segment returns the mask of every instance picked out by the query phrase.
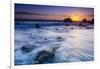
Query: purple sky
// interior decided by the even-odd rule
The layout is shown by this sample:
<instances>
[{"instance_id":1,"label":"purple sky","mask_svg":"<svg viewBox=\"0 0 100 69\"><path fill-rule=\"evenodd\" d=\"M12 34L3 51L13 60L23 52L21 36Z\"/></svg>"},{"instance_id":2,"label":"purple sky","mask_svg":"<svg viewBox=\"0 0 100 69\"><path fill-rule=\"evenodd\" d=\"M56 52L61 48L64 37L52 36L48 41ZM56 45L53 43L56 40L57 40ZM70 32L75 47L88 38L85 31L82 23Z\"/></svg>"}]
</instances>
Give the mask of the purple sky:
<instances>
[{"instance_id":1,"label":"purple sky","mask_svg":"<svg viewBox=\"0 0 100 69\"><path fill-rule=\"evenodd\" d=\"M55 6L41 5L36 5L32 4L34 5L30 4L15 4L15 8L16 16L15 14L16 17L15 18L23 19L27 18L25 19L54 19L61 20L67 17L78 16L80 16L80 20L81 19L85 18L89 20L93 18L94 14L94 9L93 8L89 8L77 7L71 7L65 6L67 7L63 6Z\"/></svg>"}]
</instances>

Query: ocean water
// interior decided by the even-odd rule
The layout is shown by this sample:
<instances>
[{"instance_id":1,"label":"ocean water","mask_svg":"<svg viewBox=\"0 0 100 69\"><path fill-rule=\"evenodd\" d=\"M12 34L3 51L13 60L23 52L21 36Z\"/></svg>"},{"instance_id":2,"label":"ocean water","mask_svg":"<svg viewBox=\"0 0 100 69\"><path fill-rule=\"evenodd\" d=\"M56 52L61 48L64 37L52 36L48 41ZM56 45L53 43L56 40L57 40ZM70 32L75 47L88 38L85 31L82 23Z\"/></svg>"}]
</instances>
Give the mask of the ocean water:
<instances>
[{"instance_id":1,"label":"ocean water","mask_svg":"<svg viewBox=\"0 0 100 69\"><path fill-rule=\"evenodd\" d=\"M15 46L14 50L15 56L14 55L15 65L23 65L40 64L57 63L77 62L88 61L93 61L94 59L94 30L92 29L86 29L85 27L73 26L65 26L65 24L58 23L54 23L46 22L48 23L39 22L39 25L35 25L38 23L32 22L16 22L15 25Z\"/></svg>"}]
</instances>

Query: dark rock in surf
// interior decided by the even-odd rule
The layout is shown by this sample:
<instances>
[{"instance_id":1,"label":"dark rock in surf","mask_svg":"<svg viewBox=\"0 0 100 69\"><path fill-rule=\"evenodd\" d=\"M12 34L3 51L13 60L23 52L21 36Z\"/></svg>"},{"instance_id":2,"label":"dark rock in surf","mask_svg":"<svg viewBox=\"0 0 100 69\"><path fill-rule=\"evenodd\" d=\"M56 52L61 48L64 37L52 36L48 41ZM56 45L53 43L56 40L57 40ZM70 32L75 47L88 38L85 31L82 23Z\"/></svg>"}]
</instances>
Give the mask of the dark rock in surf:
<instances>
[{"instance_id":1,"label":"dark rock in surf","mask_svg":"<svg viewBox=\"0 0 100 69\"><path fill-rule=\"evenodd\" d=\"M57 28L55 28L55 30L60 30Z\"/></svg>"},{"instance_id":2,"label":"dark rock in surf","mask_svg":"<svg viewBox=\"0 0 100 69\"><path fill-rule=\"evenodd\" d=\"M53 52L54 52L60 47L53 47Z\"/></svg>"},{"instance_id":3,"label":"dark rock in surf","mask_svg":"<svg viewBox=\"0 0 100 69\"><path fill-rule=\"evenodd\" d=\"M75 28L71 28L69 29L73 29Z\"/></svg>"},{"instance_id":4,"label":"dark rock in surf","mask_svg":"<svg viewBox=\"0 0 100 69\"><path fill-rule=\"evenodd\" d=\"M41 27L40 26L39 24L35 24L35 26L37 29Z\"/></svg>"},{"instance_id":5,"label":"dark rock in surf","mask_svg":"<svg viewBox=\"0 0 100 69\"><path fill-rule=\"evenodd\" d=\"M25 45L21 47L22 52L30 52L38 46L32 45Z\"/></svg>"},{"instance_id":6,"label":"dark rock in surf","mask_svg":"<svg viewBox=\"0 0 100 69\"><path fill-rule=\"evenodd\" d=\"M65 40L61 37L57 37L57 39L56 37L57 41L63 41Z\"/></svg>"},{"instance_id":7,"label":"dark rock in surf","mask_svg":"<svg viewBox=\"0 0 100 69\"><path fill-rule=\"evenodd\" d=\"M52 59L54 56L54 52L51 52L43 50L43 51L38 52L36 57L34 61L35 61L35 64L41 64Z\"/></svg>"},{"instance_id":8,"label":"dark rock in surf","mask_svg":"<svg viewBox=\"0 0 100 69\"><path fill-rule=\"evenodd\" d=\"M46 37L45 40L48 40Z\"/></svg>"}]
</instances>

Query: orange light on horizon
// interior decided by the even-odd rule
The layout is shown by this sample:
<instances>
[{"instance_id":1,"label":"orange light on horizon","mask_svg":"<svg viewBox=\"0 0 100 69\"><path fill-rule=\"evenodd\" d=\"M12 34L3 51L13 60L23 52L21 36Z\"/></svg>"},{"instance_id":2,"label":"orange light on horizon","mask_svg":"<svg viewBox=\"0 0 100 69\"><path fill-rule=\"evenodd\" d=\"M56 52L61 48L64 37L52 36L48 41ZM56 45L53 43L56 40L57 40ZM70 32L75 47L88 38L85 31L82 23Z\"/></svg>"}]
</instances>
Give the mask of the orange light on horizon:
<instances>
[{"instance_id":1,"label":"orange light on horizon","mask_svg":"<svg viewBox=\"0 0 100 69\"><path fill-rule=\"evenodd\" d=\"M77 15L72 15L74 16L71 16L72 21L81 21L82 20L81 16Z\"/></svg>"}]
</instances>

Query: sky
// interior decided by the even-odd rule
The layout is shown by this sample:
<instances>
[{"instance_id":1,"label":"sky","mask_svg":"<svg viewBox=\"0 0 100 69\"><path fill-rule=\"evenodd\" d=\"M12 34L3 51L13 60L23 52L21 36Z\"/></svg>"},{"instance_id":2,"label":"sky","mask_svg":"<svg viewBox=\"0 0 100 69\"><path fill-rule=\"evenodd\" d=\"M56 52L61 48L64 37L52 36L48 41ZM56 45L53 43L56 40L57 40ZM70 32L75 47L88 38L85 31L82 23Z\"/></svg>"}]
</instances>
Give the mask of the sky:
<instances>
[{"instance_id":1,"label":"sky","mask_svg":"<svg viewBox=\"0 0 100 69\"><path fill-rule=\"evenodd\" d=\"M92 8L79 7L75 7L63 6L56 6L42 5L27 4L15 4L15 18L18 19L41 19L56 20L63 20L65 18L70 18L74 21L77 20L75 21L80 21L84 19L85 17L88 21L89 20L93 19L94 15L94 9Z\"/></svg>"}]
</instances>

